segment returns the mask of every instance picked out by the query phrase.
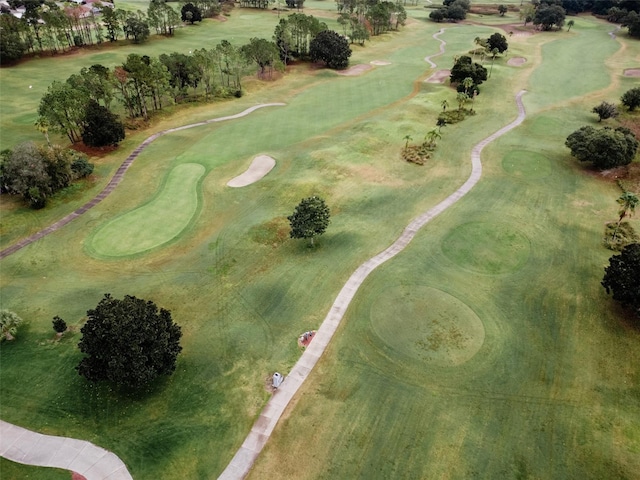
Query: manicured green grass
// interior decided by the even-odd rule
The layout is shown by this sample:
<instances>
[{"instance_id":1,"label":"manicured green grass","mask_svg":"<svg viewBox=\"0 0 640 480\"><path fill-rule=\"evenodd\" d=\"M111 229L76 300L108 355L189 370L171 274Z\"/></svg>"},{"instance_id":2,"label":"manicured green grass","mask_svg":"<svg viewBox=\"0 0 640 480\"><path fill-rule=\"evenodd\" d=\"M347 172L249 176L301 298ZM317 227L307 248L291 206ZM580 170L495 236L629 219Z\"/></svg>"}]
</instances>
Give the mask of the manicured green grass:
<instances>
[{"instance_id":1,"label":"manicured green grass","mask_svg":"<svg viewBox=\"0 0 640 480\"><path fill-rule=\"evenodd\" d=\"M259 110L242 119L190 129L161 137L139 156L114 194L68 226L2 261L2 307L16 311L27 321L14 343L1 346L2 419L44 432L87 439L120 455L137 479L215 478L232 458L269 395L264 387L273 371L287 372L300 355L296 336L319 325L341 286L360 263L388 246L412 218L445 198L468 178L471 146L517 116L512 96L527 85L539 40L514 41L514 50L533 59L527 67L512 69L499 60L475 104L478 115L446 128L433 158L422 168L399 160L405 134L418 141L434 126L442 99L455 97L447 86L422 83L429 73L423 58L438 49L431 35L443 25L417 22L399 34L390 34L354 54L353 63L389 58L393 65L376 68L360 77L338 77L329 71L314 75L300 67L267 88L255 81L241 100L181 111L153 127L159 129L236 113L258 102L283 101L287 106ZM616 217L616 187L584 174L563 148L564 136L582 123L582 106L572 103L531 117L521 127L484 150L484 178L470 194L419 233L407 250L372 274L357 295L340 331L260 458L252 478L630 478L640 469L638 425L640 368L628 359L640 348L639 334L625 325L598 284L609 253L600 246L603 223ZM174 375L132 398L87 383L73 370L81 358L77 345L86 310L95 306L104 293L137 295L170 310L184 331L183 350ZM177 168L194 163L204 166L199 211L173 242L124 259L94 257L87 252L92 233L163 198ZM315 249L288 239L287 217L302 196L324 195L332 211L332 224ZM230 189L224 185L260 152L277 158L277 168L249 189ZM446 25L447 54L437 59L440 69L473 46L473 38L493 31L484 27ZM100 161L100 169L112 170L149 132L130 136L121 150ZM55 314L64 317L72 330L56 343L50 321ZM532 80L526 103L533 107L549 100ZM47 216L30 220L24 211L13 225L27 230ZM119 238L137 230L127 226L106 240L116 249ZM167 213L153 228L183 224ZM574 58L563 67L579 75L580 63ZM17 478L30 468L10 465ZM601 30L581 32L587 42ZM562 50L564 38L550 44Z\"/></svg>"},{"instance_id":2,"label":"manicured green grass","mask_svg":"<svg viewBox=\"0 0 640 480\"><path fill-rule=\"evenodd\" d=\"M189 163L178 165L168 173L166 181L158 195L148 203L113 220L104 225L90 237L88 249L93 253L101 257L117 257L133 255L150 250L173 240L189 225L198 209L198 183L205 171L203 165Z\"/></svg>"}]
</instances>

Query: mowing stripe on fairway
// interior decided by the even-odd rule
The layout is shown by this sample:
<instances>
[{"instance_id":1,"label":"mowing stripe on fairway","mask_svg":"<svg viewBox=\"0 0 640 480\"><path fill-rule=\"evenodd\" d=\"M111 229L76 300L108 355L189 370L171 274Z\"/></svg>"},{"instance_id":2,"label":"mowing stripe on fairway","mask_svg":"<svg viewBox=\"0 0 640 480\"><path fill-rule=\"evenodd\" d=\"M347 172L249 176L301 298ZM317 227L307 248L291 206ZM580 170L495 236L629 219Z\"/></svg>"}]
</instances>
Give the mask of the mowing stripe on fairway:
<instances>
[{"instance_id":1,"label":"mowing stripe on fairway","mask_svg":"<svg viewBox=\"0 0 640 480\"><path fill-rule=\"evenodd\" d=\"M481 178L482 170L480 155L483 149L490 143L519 125L524 121L526 114L522 101L525 90L521 90L515 98L519 114L516 119L474 146L471 153L472 171L466 182L457 190L444 200L415 219L406 227L400 237L387 249L360 265L347 281L341 290L310 344L278 389L266 404L247 437L226 468L218 478L222 480L244 479L248 474L287 406L316 364L331 340L357 291L369 274L379 266L399 253L407 246L421 228L438 215L454 204L470 191Z\"/></svg>"},{"instance_id":2,"label":"mowing stripe on fairway","mask_svg":"<svg viewBox=\"0 0 640 480\"><path fill-rule=\"evenodd\" d=\"M169 172L167 180L159 194L150 202L140 207L112 220L97 231L90 242L90 250L99 256L112 257L134 255L167 243L179 235L188 225L196 213L198 206L198 195L197 186L200 179L205 174L205 167L199 164L190 163L179 165Z\"/></svg>"}]
</instances>

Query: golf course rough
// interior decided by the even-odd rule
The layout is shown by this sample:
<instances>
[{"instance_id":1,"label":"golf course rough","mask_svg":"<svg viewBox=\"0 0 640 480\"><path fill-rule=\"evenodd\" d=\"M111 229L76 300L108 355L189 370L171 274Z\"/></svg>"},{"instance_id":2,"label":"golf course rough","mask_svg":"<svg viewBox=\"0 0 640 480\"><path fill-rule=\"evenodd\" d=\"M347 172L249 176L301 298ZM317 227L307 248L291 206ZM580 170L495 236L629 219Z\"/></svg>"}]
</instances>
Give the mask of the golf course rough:
<instances>
[{"instance_id":1,"label":"golf course rough","mask_svg":"<svg viewBox=\"0 0 640 480\"><path fill-rule=\"evenodd\" d=\"M478 352L484 343L485 333L483 323L471 308L455 297L441 290L421 285L403 285L389 288L372 303L370 313L372 329L380 339L398 355L411 358L438 367L455 367L468 361Z\"/></svg>"},{"instance_id":2,"label":"golf course rough","mask_svg":"<svg viewBox=\"0 0 640 480\"><path fill-rule=\"evenodd\" d=\"M122 257L138 254L165 244L177 237L189 224L196 214L198 207L198 184L205 172L205 167L199 164L189 163L176 166L169 173L162 189L153 200L110 221L95 232L88 243L89 251L99 257Z\"/></svg>"}]
</instances>

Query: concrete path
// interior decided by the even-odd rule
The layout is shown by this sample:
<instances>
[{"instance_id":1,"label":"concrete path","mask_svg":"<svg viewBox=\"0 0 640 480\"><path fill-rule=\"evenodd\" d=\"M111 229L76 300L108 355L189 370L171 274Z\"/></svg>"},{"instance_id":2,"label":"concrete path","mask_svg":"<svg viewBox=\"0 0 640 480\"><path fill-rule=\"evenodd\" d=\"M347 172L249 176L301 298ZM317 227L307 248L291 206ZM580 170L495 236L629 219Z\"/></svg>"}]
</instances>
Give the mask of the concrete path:
<instances>
[{"instance_id":1,"label":"concrete path","mask_svg":"<svg viewBox=\"0 0 640 480\"><path fill-rule=\"evenodd\" d=\"M433 38L440 42L439 51L438 53L425 57L425 62L429 63L431 68L436 68L437 66L431 59L444 54L445 50L446 42L438 37L446 30L442 27L439 31L432 35L432 39Z\"/></svg>"},{"instance_id":2,"label":"concrete path","mask_svg":"<svg viewBox=\"0 0 640 480\"><path fill-rule=\"evenodd\" d=\"M414 237L420 228L458 201L474 187L481 177L482 169L480 154L485 146L522 123L526 115L521 99L526 91L522 90L515 97L519 115L515 120L475 145L471 152L472 168L471 175L461 187L447 198L412 221L394 243L384 251L362 264L351 276L341 290L311 343L302 355L282 384L267 403L242 445L218 480L236 480L245 478L249 472L288 404L316 364L331 340L356 292L370 273L376 268L402 251Z\"/></svg>"},{"instance_id":3,"label":"concrete path","mask_svg":"<svg viewBox=\"0 0 640 480\"><path fill-rule=\"evenodd\" d=\"M70 438L45 435L28 430L0 420L0 456L21 464L60 468L81 474L88 480L133 480L125 465L116 455L89 442Z\"/></svg>"},{"instance_id":4,"label":"concrete path","mask_svg":"<svg viewBox=\"0 0 640 480\"><path fill-rule=\"evenodd\" d=\"M138 155L150 144L158 138L166 134L228 120L235 119L245 116L261 108L273 106L284 106L284 103L271 103L267 104L260 104L249 108L237 114L213 119L165 130L157 133L144 140L125 160L118 169L110 181L102 191L95 197L77 210L66 216L57 222L38 232L1 251L0 252L0 260L12 254L26 246L63 227L92 208L106 198L122 181L126 172Z\"/></svg>"}]
</instances>

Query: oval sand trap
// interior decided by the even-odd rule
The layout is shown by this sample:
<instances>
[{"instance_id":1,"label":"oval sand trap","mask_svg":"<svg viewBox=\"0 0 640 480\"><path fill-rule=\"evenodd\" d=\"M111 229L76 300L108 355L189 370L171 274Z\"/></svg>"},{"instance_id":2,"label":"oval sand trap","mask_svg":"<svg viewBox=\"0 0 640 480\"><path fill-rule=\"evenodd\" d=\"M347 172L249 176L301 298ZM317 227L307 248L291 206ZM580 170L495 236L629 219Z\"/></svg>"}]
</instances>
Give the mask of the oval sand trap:
<instances>
[{"instance_id":1,"label":"oval sand trap","mask_svg":"<svg viewBox=\"0 0 640 480\"><path fill-rule=\"evenodd\" d=\"M372 65L379 66L383 66L390 65L391 63L391 62L379 60L374 60L370 62Z\"/></svg>"},{"instance_id":2,"label":"oval sand trap","mask_svg":"<svg viewBox=\"0 0 640 480\"><path fill-rule=\"evenodd\" d=\"M512 66L522 66L527 61L526 58L522 57L513 57L515 58L511 58L507 61L507 65Z\"/></svg>"},{"instance_id":3,"label":"oval sand trap","mask_svg":"<svg viewBox=\"0 0 640 480\"><path fill-rule=\"evenodd\" d=\"M276 163L274 159L266 155L261 155L256 157L255 157L248 169L245 172L229 181L226 186L228 186L237 188L247 186L256 182L268 174L274 167Z\"/></svg>"},{"instance_id":4,"label":"oval sand trap","mask_svg":"<svg viewBox=\"0 0 640 480\"><path fill-rule=\"evenodd\" d=\"M190 163L178 165L170 171L165 182L157 196L149 202L110 221L96 231L89 243L89 248L97 255L107 257L117 257L134 255L168 243L182 232L190 223L198 208L197 184L205 172L205 166L198 164Z\"/></svg>"},{"instance_id":5,"label":"oval sand trap","mask_svg":"<svg viewBox=\"0 0 640 480\"><path fill-rule=\"evenodd\" d=\"M640 77L640 68L634 68L632 69L628 69L624 70L624 76L633 77Z\"/></svg>"},{"instance_id":6,"label":"oval sand trap","mask_svg":"<svg viewBox=\"0 0 640 480\"><path fill-rule=\"evenodd\" d=\"M471 359L480 349L484 342L485 334L483 323L471 308L455 297L441 290L421 285L404 285L389 288L372 304L370 316L372 327L378 337L387 345L400 354L440 367L451 367L460 365Z\"/></svg>"},{"instance_id":7,"label":"oval sand trap","mask_svg":"<svg viewBox=\"0 0 640 480\"><path fill-rule=\"evenodd\" d=\"M438 84L444 83L446 79L448 79L452 71L448 70L439 70L433 74L424 81L427 83L440 83Z\"/></svg>"}]
</instances>

